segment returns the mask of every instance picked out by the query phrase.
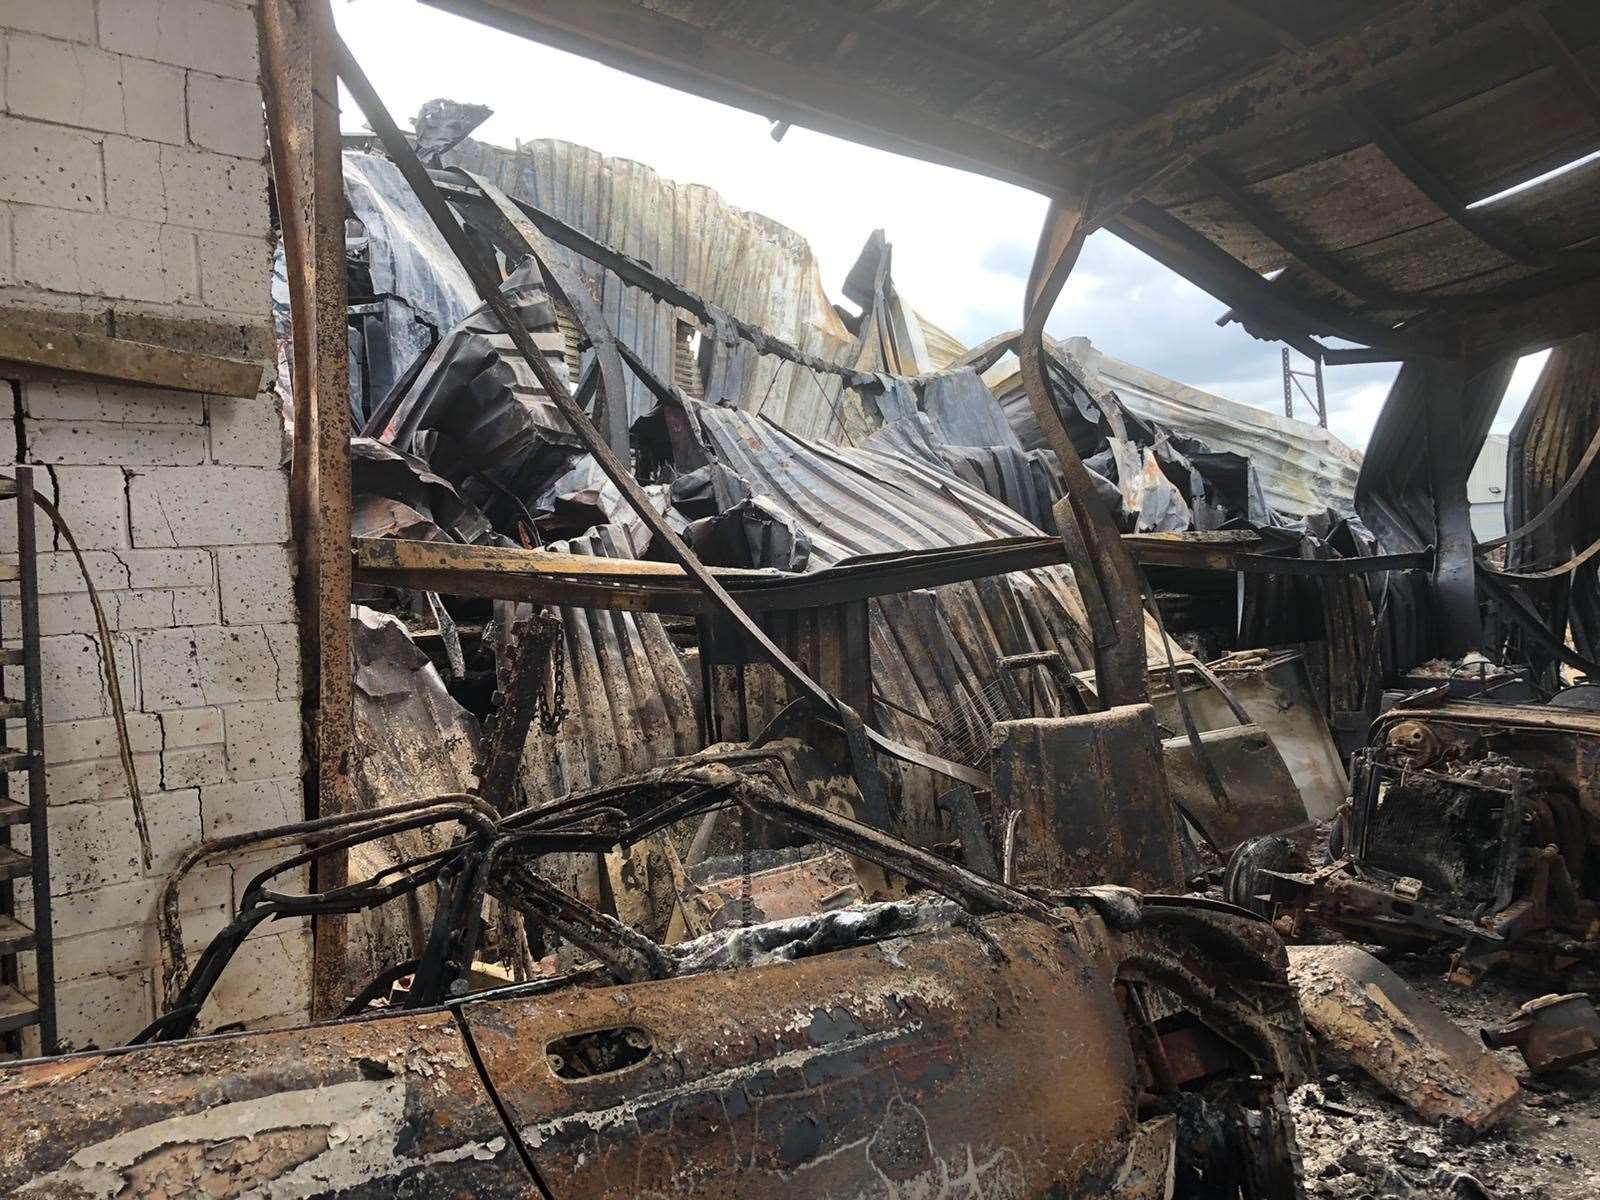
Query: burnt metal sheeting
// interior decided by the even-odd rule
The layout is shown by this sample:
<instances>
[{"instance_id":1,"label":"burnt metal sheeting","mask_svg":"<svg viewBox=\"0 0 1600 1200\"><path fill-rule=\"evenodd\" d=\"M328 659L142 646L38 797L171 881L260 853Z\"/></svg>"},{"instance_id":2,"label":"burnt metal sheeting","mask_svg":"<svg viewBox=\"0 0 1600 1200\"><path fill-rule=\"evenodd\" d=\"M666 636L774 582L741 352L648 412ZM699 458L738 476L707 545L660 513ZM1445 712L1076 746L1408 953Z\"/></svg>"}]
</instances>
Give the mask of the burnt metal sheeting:
<instances>
[{"instance_id":1,"label":"burnt metal sheeting","mask_svg":"<svg viewBox=\"0 0 1600 1200\"><path fill-rule=\"evenodd\" d=\"M1090 670L1093 662L1087 616L1070 568L1060 565L876 598L868 609L876 724L891 736L976 766L988 761L990 725L1001 719L1066 712L1048 671L1037 667L1023 674L1000 669L1000 658L1046 650L1060 651L1072 671ZM796 438L770 422L735 410L693 403L687 408L711 456L810 538L809 569L816 570L867 555L962 546L979 540L1039 534L1011 508L935 465L888 450L840 447ZM941 828L936 802L941 782L921 769L898 766L904 835L918 841L936 836ZM1160 636L1146 620L1146 654L1161 662ZM774 693L760 707L761 715L775 716L785 697Z\"/></svg>"},{"instance_id":2,"label":"burnt metal sheeting","mask_svg":"<svg viewBox=\"0 0 1600 1200\"><path fill-rule=\"evenodd\" d=\"M447 163L487 179L510 196L541 208L605 244L639 258L723 310L763 328L804 351L839 363L851 359L856 339L829 303L815 257L803 237L765 216L733 207L711 188L667 179L646 165L565 142L539 138L509 150L468 140L444 157ZM838 381L770 356L759 356L752 345L739 341L725 391L735 402L759 403L764 414L802 435L825 436L844 397ZM663 380L676 379L680 311L624 283L592 262L558 247L554 250L582 277L599 302L607 327ZM654 401L636 378L627 379L630 420L649 410Z\"/></svg>"}]
</instances>

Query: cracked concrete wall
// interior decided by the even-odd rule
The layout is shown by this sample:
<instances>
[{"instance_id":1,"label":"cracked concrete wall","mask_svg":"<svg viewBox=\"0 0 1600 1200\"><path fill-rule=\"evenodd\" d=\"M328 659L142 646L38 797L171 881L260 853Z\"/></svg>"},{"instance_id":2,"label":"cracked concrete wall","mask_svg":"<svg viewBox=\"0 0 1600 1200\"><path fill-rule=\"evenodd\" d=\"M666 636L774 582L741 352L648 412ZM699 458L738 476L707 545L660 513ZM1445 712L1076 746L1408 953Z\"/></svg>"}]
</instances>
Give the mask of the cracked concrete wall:
<instances>
[{"instance_id":1,"label":"cracked concrete wall","mask_svg":"<svg viewBox=\"0 0 1600 1200\"><path fill-rule=\"evenodd\" d=\"M103 682L91 608L75 563L44 520L39 521L46 739L60 1034L70 1046L117 1045L153 1018L160 972L152 915L162 876L198 840L297 820L303 813L297 618L292 591L283 418L276 397L219 398L112 384L2 378L0 401L10 400L16 459L35 464L38 487L57 502L83 547L111 627L155 861L144 869ZM251 0L4 0L0 19L0 304L45 320L114 335L270 361L270 233L255 14ZM259 929L227 972L200 1026L242 1021L254 1026L304 1020L308 992L309 930L280 923ZM200 868L183 889L184 939L196 950L227 921L242 890L266 858ZM14 587L0 594L0 638L14 645L19 619ZM15 551L14 514L0 510L0 554ZM6 695L20 695L20 671L6 669ZM31 986L31 957L23 958L22 984ZM21 745L20 724L5 739Z\"/></svg>"}]
</instances>

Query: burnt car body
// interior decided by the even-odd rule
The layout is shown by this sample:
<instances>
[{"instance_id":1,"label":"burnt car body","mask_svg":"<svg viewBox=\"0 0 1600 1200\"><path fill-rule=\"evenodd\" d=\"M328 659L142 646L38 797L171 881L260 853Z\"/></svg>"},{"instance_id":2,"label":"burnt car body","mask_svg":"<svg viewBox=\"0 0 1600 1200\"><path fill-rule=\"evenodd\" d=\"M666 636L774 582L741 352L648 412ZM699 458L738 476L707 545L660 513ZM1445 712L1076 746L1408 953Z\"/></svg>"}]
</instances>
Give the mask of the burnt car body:
<instances>
[{"instance_id":1,"label":"burnt car body","mask_svg":"<svg viewBox=\"0 0 1600 1200\"><path fill-rule=\"evenodd\" d=\"M1469 985L1491 967L1506 964L1556 977L1593 964L1600 945L1600 861L1600 798L1595 767L1600 756L1600 715L1555 705L1505 705L1449 701L1396 708L1379 717L1352 774L1352 800L1332 829L1327 866L1307 871L1265 869L1239 872L1229 894L1264 896L1283 932L1296 936L1313 925L1404 948L1443 945L1454 951L1451 978Z\"/></svg>"},{"instance_id":2,"label":"burnt car body","mask_svg":"<svg viewBox=\"0 0 1600 1200\"><path fill-rule=\"evenodd\" d=\"M532 850L494 855L488 890L587 950L596 961L564 976L286 1031L218 1035L12 1065L0 1072L0 1192L26 1196L468 1196L513 1197L801 1196L1214 1197L1262 1200L1298 1196L1284 1095L1307 1071L1302 1026L1279 939L1264 921L1223 904L1101 888L1044 894L987 880L874 829L781 792L743 749L730 762L707 755L462 836L462 850L522 839ZM660 946L539 881L531 868L547 847L635 840L643 829L729 804L908 880L916 895L764 924L717 930L676 946ZM226 931L198 963L174 1011L200 1003L231 940ZM277 897L253 886L237 927L320 899ZM183 1020L151 1027L157 1039L187 1030ZM441 977L461 978L450 950ZM434 855L429 880L449 872Z\"/></svg>"}]
</instances>

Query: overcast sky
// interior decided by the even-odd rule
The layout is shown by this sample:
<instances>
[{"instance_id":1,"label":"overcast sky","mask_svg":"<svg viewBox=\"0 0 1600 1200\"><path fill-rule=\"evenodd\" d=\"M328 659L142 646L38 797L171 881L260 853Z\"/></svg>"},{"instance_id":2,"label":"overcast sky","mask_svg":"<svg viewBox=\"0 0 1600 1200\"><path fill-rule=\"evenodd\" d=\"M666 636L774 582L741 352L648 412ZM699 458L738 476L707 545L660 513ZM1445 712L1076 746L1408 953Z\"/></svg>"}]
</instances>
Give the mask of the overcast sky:
<instances>
[{"instance_id":1,"label":"overcast sky","mask_svg":"<svg viewBox=\"0 0 1600 1200\"><path fill-rule=\"evenodd\" d=\"M767 214L805 235L818 257L825 285L835 298L867 235L881 226L893 245L895 283L918 310L969 345L1021 324L1023 289L1046 202L1034 193L1003 183L873 149L797 127L775 143L763 117L683 93L407 0L334 0L338 26L383 99L404 128L425 101L439 96L491 106L495 113L475 136L503 146L543 137L564 139L647 164L670 178L713 186L735 205ZM1056 337L1083 335L1112 355L1230 399L1282 411L1281 347L1214 324L1225 306L1125 243L1102 232L1091 237L1047 328ZM1331 430L1358 449L1364 446L1395 369L1386 364L1327 368ZM1506 429L1532 385L1543 355L1520 365L1495 428ZM361 128L361 116L346 98L346 128Z\"/></svg>"}]
</instances>

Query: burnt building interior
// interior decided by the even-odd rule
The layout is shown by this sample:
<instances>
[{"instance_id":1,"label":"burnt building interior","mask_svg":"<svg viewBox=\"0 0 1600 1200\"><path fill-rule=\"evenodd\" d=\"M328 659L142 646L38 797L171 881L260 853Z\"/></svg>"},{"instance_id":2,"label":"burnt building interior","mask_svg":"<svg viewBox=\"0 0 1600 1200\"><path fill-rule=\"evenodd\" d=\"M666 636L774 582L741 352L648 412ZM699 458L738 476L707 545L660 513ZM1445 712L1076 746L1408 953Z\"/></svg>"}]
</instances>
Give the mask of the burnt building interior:
<instances>
[{"instance_id":1,"label":"burnt building interior","mask_svg":"<svg viewBox=\"0 0 1600 1200\"><path fill-rule=\"evenodd\" d=\"M5 136L94 128L108 211L84 191L59 201L136 230L135 150L162 172L163 232L213 189L244 192L258 255L210 261L213 231L196 226L197 287L157 315L131 309L121 275L50 235L80 273L73 306L25 260L52 175L28 165L7 210L17 287L0 343L17 410L16 534L0 567L8 739L0 928L0 1184L17 1196L853 1196L1267 1200L1370 1196L1574 1200L1600 1191L1600 493L1589 472L1600 450L1600 9L1585 0L1069 0L1061 3L426 0L433 6L770 119L1024 186L1050 200L1016 325L968 348L920 314L895 283L892 228L869 237L834 302L799 234L648 169L552 139L501 148L473 137L491 111L460 96L392 113L337 30L329 0L158 0L147 38L134 14L0 13L13 71ZM1227 305L1223 321L1317 364L1312 422L1248 413L1044 329L1090 233L1111 232ZM1550 352L1507 444L1503 535L1475 535L1467 483L1520 358ZM1363 456L1328 435L1320 371L1365 362L1399 367ZM96 97L28 89L59 46L118 62L121 128L95 126ZM185 75L185 146L133 115L136 84ZM214 626L177 608L194 586L138 580L196 553L220 593ZM114 546L73 480L121 466ZM219 398L259 395L272 445L242 450ZM195 104L215 70L250 118L244 137ZM255 157L261 195L194 164ZM127 846L72 840L126 806ZM281 474L281 535L246 527ZM219 300L228 269L258 293L251 309ZM287 752L260 732L266 704L287 713ZM285 567L271 587L244 569L272 551ZM137 622L155 588L168 624Z\"/></svg>"}]
</instances>

